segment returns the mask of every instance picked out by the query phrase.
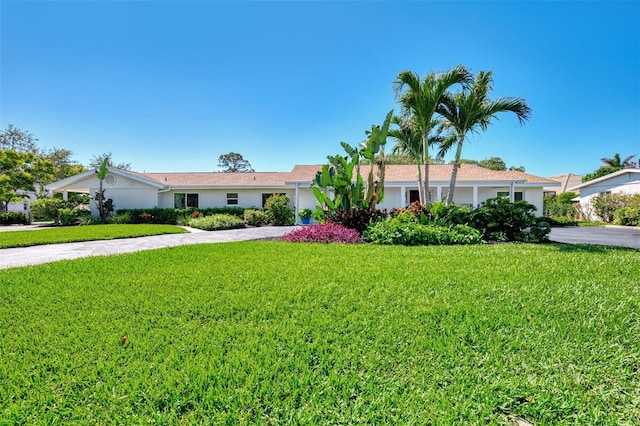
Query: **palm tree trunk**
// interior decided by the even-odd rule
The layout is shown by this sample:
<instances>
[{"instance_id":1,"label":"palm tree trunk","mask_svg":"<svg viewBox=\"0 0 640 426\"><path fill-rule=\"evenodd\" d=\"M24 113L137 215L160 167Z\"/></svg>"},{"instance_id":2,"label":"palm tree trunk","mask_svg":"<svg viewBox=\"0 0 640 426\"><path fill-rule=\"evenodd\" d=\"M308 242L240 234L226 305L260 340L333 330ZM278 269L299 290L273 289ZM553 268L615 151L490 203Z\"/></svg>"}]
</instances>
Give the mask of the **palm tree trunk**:
<instances>
[{"instance_id":1,"label":"palm tree trunk","mask_svg":"<svg viewBox=\"0 0 640 426\"><path fill-rule=\"evenodd\" d=\"M419 200L422 201L423 199L422 177L422 175L420 166L420 162L418 159L417 164L417 182L418 186Z\"/></svg>"},{"instance_id":2,"label":"palm tree trunk","mask_svg":"<svg viewBox=\"0 0 640 426\"><path fill-rule=\"evenodd\" d=\"M449 191L446 204L450 204L453 202L457 173L460 165L460 161L463 142L463 139L459 139L455 157L452 169L452 173L450 182Z\"/></svg>"},{"instance_id":3,"label":"palm tree trunk","mask_svg":"<svg viewBox=\"0 0 640 426\"><path fill-rule=\"evenodd\" d=\"M430 203L429 182L429 170L428 139L428 132L423 129L422 139L423 139L424 178L423 199L420 201L425 205Z\"/></svg>"}]
</instances>

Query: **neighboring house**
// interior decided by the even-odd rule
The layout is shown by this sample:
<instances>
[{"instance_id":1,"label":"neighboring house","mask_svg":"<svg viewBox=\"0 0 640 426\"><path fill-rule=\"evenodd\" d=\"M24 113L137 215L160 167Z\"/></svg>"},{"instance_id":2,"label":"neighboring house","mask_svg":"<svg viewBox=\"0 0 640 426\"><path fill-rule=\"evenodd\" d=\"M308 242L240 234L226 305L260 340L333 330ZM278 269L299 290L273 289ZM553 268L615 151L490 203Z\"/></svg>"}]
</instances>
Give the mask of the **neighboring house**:
<instances>
[{"instance_id":1,"label":"neighboring house","mask_svg":"<svg viewBox=\"0 0 640 426\"><path fill-rule=\"evenodd\" d=\"M568 188L571 188L578 185L582 182L582 175L580 175L569 173L565 173L563 174L557 175L549 177L548 179L556 181L560 183L560 187L551 186L547 186L543 187L544 195L554 195L566 192L568 192Z\"/></svg>"},{"instance_id":2,"label":"neighboring house","mask_svg":"<svg viewBox=\"0 0 640 426\"><path fill-rule=\"evenodd\" d=\"M262 172L240 173L206 172L178 173L141 173L111 168L103 183L106 198L112 198L115 209L145 208L216 207L263 207L267 198L273 194L288 194L292 201L292 207L298 211L302 208L314 209L317 204L310 187L311 182L322 165L297 165L289 172ZM514 201L523 200L537 207L538 215L542 214L544 186L560 186L558 182L518 171L495 171L464 163L459 170L454 201L458 204L465 204L477 207L486 199L498 196L507 196ZM377 206L382 209L403 208L418 198L418 186L415 165L388 165L386 169L384 201ZM61 192L65 200L69 192L86 193L94 197L100 185L95 171L88 171L51 184L46 187L49 193ZM432 200L443 200L447 195L452 165L430 165L430 191ZM360 173L366 177L369 167L363 166ZM91 203L92 212L97 215L96 205Z\"/></svg>"},{"instance_id":3,"label":"neighboring house","mask_svg":"<svg viewBox=\"0 0 640 426\"><path fill-rule=\"evenodd\" d=\"M585 219L596 220L591 203L591 199L596 196L601 196L609 194L640 194L640 169L634 168L626 168L590 181L586 182L570 188L567 190L581 194L573 200L579 202L579 207Z\"/></svg>"},{"instance_id":4,"label":"neighboring house","mask_svg":"<svg viewBox=\"0 0 640 426\"><path fill-rule=\"evenodd\" d=\"M12 202L8 203L7 210L11 212L20 212L29 215L30 213L30 204L38 198L35 192L18 190L17 192L20 194L25 194L27 197L16 202Z\"/></svg>"}]
</instances>

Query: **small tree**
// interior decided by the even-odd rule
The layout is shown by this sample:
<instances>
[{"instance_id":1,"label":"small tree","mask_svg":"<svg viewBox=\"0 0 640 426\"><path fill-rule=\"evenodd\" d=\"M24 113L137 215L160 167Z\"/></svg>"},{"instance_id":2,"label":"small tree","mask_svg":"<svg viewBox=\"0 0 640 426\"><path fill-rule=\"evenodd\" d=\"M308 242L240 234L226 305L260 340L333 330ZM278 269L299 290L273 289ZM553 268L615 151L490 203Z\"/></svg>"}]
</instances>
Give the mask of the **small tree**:
<instances>
[{"instance_id":1,"label":"small tree","mask_svg":"<svg viewBox=\"0 0 640 426\"><path fill-rule=\"evenodd\" d=\"M109 157L104 158L100 167L96 172L97 177L99 181L99 189L95 196L95 198L97 201L99 216L101 220L106 219L110 213L114 211L112 199L106 199L104 193L103 182L107 175L108 171L107 165L109 161Z\"/></svg>"},{"instance_id":2,"label":"small tree","mask_svg":"<svg viewBox=\"0 0 640 426\"><path fill-rule=\"evenodd\" d=\"M218 161L218 167L224 169L221 171L230 173L241 172L255 172L248 160L245 160L241 154L233 152L219 156Z\"/></svg>"},{"instance_id":3,"label":"small tree","mask_svg":"<svg viewBox=\"0 0 640 426\"><path fill-rule=\"evenodd\" d=\"M29 197L21 191L35 191L34 183L34 179L30 172L35 160L35 156L30 153L26 153L18 152L12 149L8 150L0 149L0 212L7 211L9 203L19 201Z\"/></svg>"}]
</instances>

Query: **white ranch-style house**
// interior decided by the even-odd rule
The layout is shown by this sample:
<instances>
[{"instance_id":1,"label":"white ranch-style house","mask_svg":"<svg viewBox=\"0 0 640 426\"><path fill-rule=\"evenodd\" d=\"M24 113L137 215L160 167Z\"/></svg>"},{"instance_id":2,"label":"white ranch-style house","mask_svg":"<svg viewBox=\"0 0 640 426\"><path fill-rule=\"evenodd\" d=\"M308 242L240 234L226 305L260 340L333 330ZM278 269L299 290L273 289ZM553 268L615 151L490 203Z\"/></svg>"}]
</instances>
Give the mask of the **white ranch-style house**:
<instances>
[{"instance_id":1,"label":"white ranch-style house","mask_svg":"<svg viewBox=\"0 0 640 426\"><path fill-rule=\"evenodd\" d=\"M568 189L570 191L580 193L579 197L572 199L579 203L579 208L588 219L593 220L598 219L594 213L591 203L593 197L611 194L640 194L640 168L627 168L575 186Z\"/></svg>"},{"instance_id":2,"label":"white ranch-style house","mask_svg":"<svg viewBox=\"0 0 640 426\"><path fill-rule=\"evenodd\" d=\"M172 173L141 173L111 168L103 182L105 197L112 199L115 209L166 208L194 207L198 208L219 207L262 207L268 197L274 194L288 194L292 201L292 206L297 212L303 208L315 209L317 202L311 190L311 182L322 165L297 165L289 172L261 172L239 173L208 172ZM538 216L543 214L543 187L561 185L556 181L517 171L495 171L472 165L464 164L459 168L454 202L458 204L466 204L476 207L489 198L506 195L513 201L523 200L536 206ZM405 208L411 202L418 200L418 185L415 165L387 165L386 172L384 201L377 206L381 209ZM68 192L85 193L94 196L100 185L95 171L88 171L47 185L48 193L61 192L66 200ZM431 200L442 200L447 196L452 165L430 165L429 170ZM369 169L365 165L360 172L366 177ZM91 205L92 212L97 215L96 205Z\"/></svg>"}]
</instances>

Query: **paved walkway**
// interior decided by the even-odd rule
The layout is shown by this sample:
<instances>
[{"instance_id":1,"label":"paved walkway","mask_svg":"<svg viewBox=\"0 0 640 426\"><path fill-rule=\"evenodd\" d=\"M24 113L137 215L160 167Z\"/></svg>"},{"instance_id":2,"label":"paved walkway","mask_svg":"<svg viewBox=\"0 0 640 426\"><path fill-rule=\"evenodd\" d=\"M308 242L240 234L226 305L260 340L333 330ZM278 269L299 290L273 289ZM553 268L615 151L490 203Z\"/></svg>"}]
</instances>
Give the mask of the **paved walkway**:
<instances>
[{"instance_id":1,"label":"paved walkway","mask_svg":"<svg viewBox=\"0 0 640 426\"><path fill-rule=\"evenodd\" d=\"M46 245L21 248L0 249L0 269L39 264L60 260L102 255L108 255L160 248L191 244L212 243L255 240L269 238L279 237L297 227L276 227L269 226L209 232L189 229L193 232L186 234L171 234L133 238Z\"/></svg>"},{"instance_id":2,"label":"paved walkway","mask_svg":"<svg viewBox=\"0 0 640 426\"><path fill-rule=\"evenodd\" d=\"M590 227L578 227L572 226L570 227L553 227L549 236L551 241L572 244L582 244L605 245L635 248L640 249L640 227L618 226Z\"/></svg>"}]
</instances>

